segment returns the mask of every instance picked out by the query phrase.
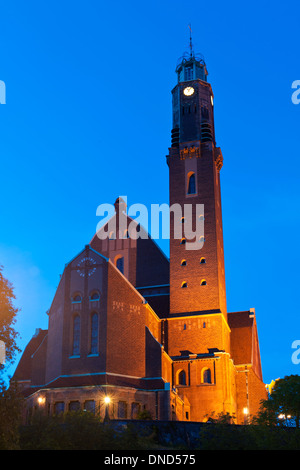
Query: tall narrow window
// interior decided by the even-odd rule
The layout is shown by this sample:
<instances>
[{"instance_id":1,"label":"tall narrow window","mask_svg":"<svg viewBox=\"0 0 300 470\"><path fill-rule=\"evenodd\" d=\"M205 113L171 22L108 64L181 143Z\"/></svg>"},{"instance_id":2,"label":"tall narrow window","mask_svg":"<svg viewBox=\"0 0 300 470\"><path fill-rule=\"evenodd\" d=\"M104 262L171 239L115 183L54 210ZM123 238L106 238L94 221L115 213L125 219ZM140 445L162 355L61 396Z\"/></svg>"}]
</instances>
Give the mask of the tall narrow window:
<instances>
[{"instance_id":1,"label":"tall narrow window","mask_svg":"<svg viewBox=\"0 0 300 470\"><path fill-rule=\"evenodd\" d=\"M91 317L91 354L97 354L98 352L98 322L99 324L98 317L98 313L94 312Z\"/></svg>"},{"instance_id":2,"label":"tall narrow window","mask_svg":"<svg viewBox=\"0 0 300 470\"><path fill-rule=\"evenodd\" d=\"M124 257L118 257L116 261L116 267L119 269L122 274L124 274Z\"/></svg>"},{"instance_id":3,"label":"tall narrow window","mask_svg":"<svg viewBox=\"0 0 300 470\"><path fill-rule=\"evenodd\" d=\"M118 404L118 418L125 419L127 418L127 403L123 401L119 401Z\"/></svg>"},{"instance_id":4,"label":"tall narrow window","mask_svg":"<svg viewBox=\"0 0 300 470\"><path fill-rule=\"evenodd\" d=\"M185 67L185 81L188 81L193 79L193 67L189 66L191 67Z\"/></svg>"},{"instance_id":5,"label":"tall narrow window","mask_svg":"<svg viewBox=\"0 0 300 470\"><path fill-rule=\"evenodd\" d=\"M196 184L195 173L190 173L188 176L188 189L187 194L196 194Z\"/></svg>"},{"instance_id":6,"label":"tall narrow window","mask_svg":"<svg viewBox=\"0 0 300 470\"><path fill-rule=\"evenodd\" d=\"M72 354L75 355L79 355L80 353L80 317L79 315L75 315L73 319L73 343Z\"/></svg>"}]
</instances>

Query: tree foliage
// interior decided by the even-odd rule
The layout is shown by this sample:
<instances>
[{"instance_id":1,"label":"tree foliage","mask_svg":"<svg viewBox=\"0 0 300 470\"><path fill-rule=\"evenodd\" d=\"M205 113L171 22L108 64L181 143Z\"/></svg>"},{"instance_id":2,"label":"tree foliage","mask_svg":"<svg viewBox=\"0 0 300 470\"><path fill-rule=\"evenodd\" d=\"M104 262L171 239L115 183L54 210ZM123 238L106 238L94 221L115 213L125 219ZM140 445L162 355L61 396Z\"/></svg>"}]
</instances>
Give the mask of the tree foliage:
<instances>
[{"instance_id":1,"label":"tree foliage","mask_svg":"<svg viewBox=\"0 0 300 470\"><path fill-rule=\"evenodd\" d=\"M19 309L14 306L13 302L15 298L13 287L11 283L2 275L3 268L0 264L0 340L4 342L5 346L6 360L6 364L14 363L13 362L15 358L15 354L21 350L17 346L16 342L18 334L13 327L16 321L16 316L19 310ZM3 371L4 365L0 364L0 373L2 369Z\"/></svg>"},{"instance_id":2,"label":"tree foliage","mask_svg":"<svg viewBox=\"0 0 300 470\"><path fill-rule=\"evenodd\" d=\"M142 436L139 430L132 425L125 424L118 429L110 423L105 424L98 419L100 418L89 412L77 411L58 415L48 416L39 413L35 413L30 424L22 427L20 434L20 448L23 450L129 450L131 449L140 450L157 447L153 440L152 435Z\"/></svg>"},{"instance_id":3,"label":"tree foliage","mask_svg":"<svg viewBox=\"0 0 300 470\"><path fill-rule=\"evenodd\" d=\"M19 430L22 420L22 415L24 407L24 399L19 390L16 384L13 381L8 388L3 381L0 381L0 450L12 450L19 449Z\"/></svg>"},{"instance_id":4,"label":"tree foliage","mask_svg":"<svg viewBox=\"0 0 300 470\"><path fill-rule=\"evenodd\" d=\"M258 424L293 426L299 429L300 419L300 375L290 375L276 381L271 393L268 398L262 402L261 408L257 420Z\"/></svg>"}]
</instances>

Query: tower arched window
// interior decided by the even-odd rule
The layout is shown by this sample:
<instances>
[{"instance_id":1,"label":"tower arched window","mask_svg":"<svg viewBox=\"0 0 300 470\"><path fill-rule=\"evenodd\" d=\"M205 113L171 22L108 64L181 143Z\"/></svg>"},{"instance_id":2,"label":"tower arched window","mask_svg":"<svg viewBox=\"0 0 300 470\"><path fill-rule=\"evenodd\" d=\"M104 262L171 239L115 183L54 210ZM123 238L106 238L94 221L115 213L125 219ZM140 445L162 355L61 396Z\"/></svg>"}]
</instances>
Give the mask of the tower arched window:
<instances>
[{"instance_id":1,"label":"tower arched window","mask_svg":"<svg viewBox=\"0 0 300 470\"><path fill-rule=\"evenodd\" d=\"M207 282L204 278L201 282L201 286L206 286L207 284Z\"/></svg>"},{"instance_id":2,"label":"tower arched window","mask_svg":"<svg viewBox=\"0 0 300 470\"><path fill-rule=\"evenodd\" d=\"M196 194L196 177L194 172L192 172L188 174L188 185L187 194Z\"/></svg>"},{"instance_id":3,"label":"tower arched window","mask_svg":"<svg viewBox=\"0 0 300 470\"><path fill-rule=\"evenodd\" d=\"M91 354L97 354L98 352L98 347L99 327L99 317L97 312L93 312L91 316Z\"/></svg>"},{"instance_id":4,"label":"tower arched window","mask_svg":"<svg viewBox=\"0 0 300 470\"><path fill-rule=\"evenodd\" d=\"M99 292L96 291L92 293L90 297L90 301L98 301L100 300L100 296Z\"/></svg>"},{"instance_id":5,"label":"tower arched window","mask_svg":"<svg viewBox=\"0 0 300 470\"><path fill-rule=\"evenodd\" d=\"M80 294L76 293L72 298L72 302L75 303L80 303L82 300L82 298Z\"/></svg>"},{"instance_id":6,"label":"tower arched window","mask_svg":"<svg viewBox=\"0 0 300 470\"><path fill-rule=\"evenodd\" d=\"M124 273L124 257L120 255L117 255L115 259L115 264L116 266L123 275Z\"/></svg>"},{"instance_id":7,"label":"tower arched window","mask_svg":"<svg viewBox=\"0 0 300 470\"><path fill-rule=\"evenodd\" d=\"M80 331L81 327L80 322L81 324L80 317L77 313L73 318L73 338L72 351L72 355L75 356L80 355Z\"/></svg>"},{"instance_id":8,"label":"tower arched window","mask_svg":"<svg viewBox=\"0 0 300 470\"><path fill-rule=\"evenodd\" d=\"M180 370L177 375L177 385L186 385L186 374L184 370Z\"/></svg>"},{"instance_id":9,"label":"tower arched window","mask_svg":"<svg viewBox=\"0 0 300 470\"><path fill-rule=\"evenodd\" d=\"M202 383L212 384L210 383L212 383L211 378L211 370L209 368L205 368L202 372Z\"/></svg>"}]
</instances>

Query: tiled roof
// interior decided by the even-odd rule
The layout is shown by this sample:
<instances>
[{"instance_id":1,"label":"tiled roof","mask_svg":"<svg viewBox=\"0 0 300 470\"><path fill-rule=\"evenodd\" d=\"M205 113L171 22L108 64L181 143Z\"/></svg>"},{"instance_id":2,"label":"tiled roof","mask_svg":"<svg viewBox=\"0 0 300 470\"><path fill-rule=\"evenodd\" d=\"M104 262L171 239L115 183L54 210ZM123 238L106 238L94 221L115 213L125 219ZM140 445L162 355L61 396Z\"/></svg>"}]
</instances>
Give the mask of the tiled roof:
<instances>
[{"instance_id":1,"label":"tiled roof","mask_svg":"<svg viewBox=\"0 0 300 470\"><path fill-rule=\"evenodd\" d=\"M14 374L12 379L19 380L31 380L31 359L34 354L41 344L48 332L48 330L39 329L29 342L26 347L22 355Z\"/></svg>"},{"instance_id":2,"label":"tiled roof","mask_svg":"<svg viewBox=\"0 0 300 470\"><path fill-rule=\"evenodd\" d=\"M24 395L28 396L41 389L47 389L87 387L93 387L105 385L109 385L134 388L141 390L151 390L164 389L164 381L160 378L138 378L122 376L114 374L97 373L93 374L84 374L65 376L61 376L48 384L30 387L23 391Z\"/></svg>"}]
</instances>

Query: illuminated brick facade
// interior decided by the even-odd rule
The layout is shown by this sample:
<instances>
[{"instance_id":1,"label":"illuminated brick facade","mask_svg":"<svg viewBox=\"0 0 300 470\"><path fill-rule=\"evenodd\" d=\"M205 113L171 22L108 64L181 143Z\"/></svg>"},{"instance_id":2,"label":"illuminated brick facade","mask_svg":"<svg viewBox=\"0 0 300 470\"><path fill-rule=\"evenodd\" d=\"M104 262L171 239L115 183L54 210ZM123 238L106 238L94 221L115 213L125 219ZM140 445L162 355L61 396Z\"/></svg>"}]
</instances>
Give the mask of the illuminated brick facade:
<instances>
[{"instance_id":1,"label":"illuminated brick facade","mask_svg":"<svg viewBox=\"0 0 300 470\"><path fill-rule=\"evenodd\" d=\"M254 310L231 313L227 312L225 282L220 180L220 172L223 161L222 153L215 143L213 96L212 88L207 82L207 73L204 61L192 53L189 57L182 59L177 68L178 82L173 91L173 119L172 142L167 159L169 170L170 206L175 204L181 208L184 219L179 221L184 228L186 221L184 210L186 204L191 205L195 230L196 216L204 222L204 239L196 233L194 241L174 237L174 225L178 222L172 212L170 220L170 260L150 237L133 239L129 230L138 228L127 215L125 203L119 197L115 203L115 216L107 222L80 253L66 265L49 312L49 326L47 331L37 331L25 350L13 377L23 386L30 414L37 406L50 414L68 410L85 409L98 413L102 419L105 415L104 396L110 396L109 413L110 418L136 418L146 410L154 419L205 421L214 413L228 413L234 416L237 423L242 424L258 411L259 401L267 396L262 377L257 330ZM201 244L201 249L187 249L192 242ZM197 205L204 205L203 213L197 213ZM111 222L116 221L115 229L110 231ZM109 237L99 236L106 231Z\"/></svg>"}]
</instances>

